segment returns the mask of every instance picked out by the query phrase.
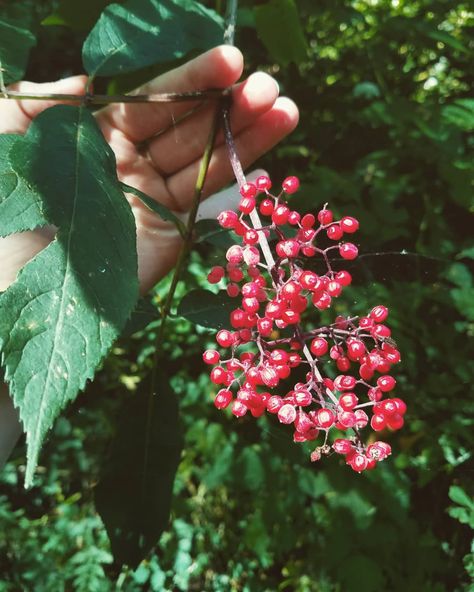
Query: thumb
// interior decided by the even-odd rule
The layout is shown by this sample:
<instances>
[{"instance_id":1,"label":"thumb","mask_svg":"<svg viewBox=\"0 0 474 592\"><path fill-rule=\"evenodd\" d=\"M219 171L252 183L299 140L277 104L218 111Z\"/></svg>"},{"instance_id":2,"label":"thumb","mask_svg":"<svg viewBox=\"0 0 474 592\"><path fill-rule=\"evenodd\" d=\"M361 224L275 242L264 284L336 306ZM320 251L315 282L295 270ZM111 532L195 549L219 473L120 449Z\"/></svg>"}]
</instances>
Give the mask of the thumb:
<instances>
[{"instance_id":1,"label":"thumb","mask_svg":"<svg viewBox=\"0 0 474 592\"><path fill-rule=\"evenodd\" d=\"M5 101L1 106L1 114L0 133L24 133L33 118L37 116L42 111L56 104L68 102L48 99L42 100L37 99L31 100L26 99ZM53 82L43 83L35 83L26 81L22 81L9 86L8 89L25 94L46 93L79 95L84 93L87 80L86 75L77 75Z\"/></svg>"}]
</instances>

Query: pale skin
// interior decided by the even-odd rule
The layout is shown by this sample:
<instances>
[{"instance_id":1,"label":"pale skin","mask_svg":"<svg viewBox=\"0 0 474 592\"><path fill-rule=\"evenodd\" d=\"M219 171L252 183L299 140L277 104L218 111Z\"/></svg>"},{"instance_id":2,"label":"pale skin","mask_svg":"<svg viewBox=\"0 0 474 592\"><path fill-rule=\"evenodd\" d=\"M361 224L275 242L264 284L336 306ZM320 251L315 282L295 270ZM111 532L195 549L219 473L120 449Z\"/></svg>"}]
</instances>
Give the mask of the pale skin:
<instances>
[{"instance_id":1,"label":"pale skin","mask_svg":"<svg viewBox=\"0 0 474 592\"><path fill-rule=\"evenodd\" d=\"M205 106L182 120L196 105L188 103L127 105L114 103L97 112L97 122L116 156L118 177L125 183L139 189L176 212L185 215L191 206L200 159L208 136L216 104L210 100ZM179 92L232 87L232 123L237 149L244 169L279 142L294 129L298 121L298 109L292 101L279 95L278 85L270 76L257 72L238 84L243 70L243 57L238 49L226 45L215 48L137 89L137 93ZM175 229L145 208L137 198L127 195L136 219L140 290L145 293L170 270L176 261L181 241ZM50 228L0 239L0 291L7 289L21 267L52 240L53 232ZM16 101L0 101L0 133L24 133L35 116L58 102L30 100ZM22 430L5 387L0 385L0 466L5 462ZM218 137L204 188L204 197L213 194L232 180L232 173L222 135ZM53 83L38 84L27 82L16 83L12 88L26 93L41 92L83 94L86 82L86 76L76 76Z\"/></svg>"}]
</instances>

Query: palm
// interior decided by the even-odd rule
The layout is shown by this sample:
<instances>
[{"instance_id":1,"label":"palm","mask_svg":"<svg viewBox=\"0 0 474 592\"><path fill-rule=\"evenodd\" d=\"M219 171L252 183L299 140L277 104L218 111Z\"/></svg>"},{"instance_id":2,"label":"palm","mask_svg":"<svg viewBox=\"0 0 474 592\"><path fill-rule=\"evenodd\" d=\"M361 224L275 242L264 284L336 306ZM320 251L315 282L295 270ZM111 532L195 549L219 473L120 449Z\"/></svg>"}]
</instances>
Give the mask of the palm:
<instances>
[{"instance_id":1,"label":"palm","mask_svg":"<svg viewBox=\"0 0 474 592\"><path fill-rule=\"evenodd\" d=\"M97 114L97 121L116 155L118 176L125 183L139 189L175 211L186 213L190 208L200 159L208 136L215 108L213 104L204 104L197 109L188 103L177 103L172 105L154 104L117 104L108 106ZM278 99L278 90L273 80L265 74L256 74L235 87L233 94L233 117L237 148L244 166L249 165L293 129L297 121L297 109L289 99ZM235 84L242 72L242 58L237 49L221 47L211 51L149 83L140 89L140 93L179 92L210 88L225 88ZM145 208L138 199L128 196L136 218L140 284L144 293L171 268L176 260L180 239L175 229ZM18 269L51 239L51 234L40 231L0 240L0 258L6 262L0 273L0 290L5 289L14 278ZM218 138L209 169L204 192L205 196L217 190L230 181L232 174L222 138ZM21 112L7 114L4 121L15 121L11 118L16 114L16 127L3 130L23 133L31 119L48 105L24 101ZM73 91L62 88L61 92L82 92L76 76Z\"/></svg>"}]
</instances>

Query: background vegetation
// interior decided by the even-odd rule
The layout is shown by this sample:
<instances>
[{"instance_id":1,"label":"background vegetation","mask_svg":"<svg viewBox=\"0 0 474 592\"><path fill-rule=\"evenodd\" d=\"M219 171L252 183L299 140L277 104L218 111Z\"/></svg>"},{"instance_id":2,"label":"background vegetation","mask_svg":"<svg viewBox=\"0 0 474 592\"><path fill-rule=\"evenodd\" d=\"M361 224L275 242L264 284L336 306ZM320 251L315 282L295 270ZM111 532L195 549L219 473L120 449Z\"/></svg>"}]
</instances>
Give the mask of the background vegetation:
<instances>
[{"instance_id":1,"label":"background vegetation","mask_svg":"<svg viewBox=\"0 0 474 592\"><path fill-rule=\"evenodd\" d=\"M179 317L170 323L164 357L171 385L179 397L185 447L175 486L171 526L150 558L133 571L119 570L113 563L107 536L92 502L103 455L116 428L122 401L150 365L156 323L120 341L96 380L57 423L42 457L36 488L23 490L24 446L21 442L0 477L0 591L90 592L163 590L344 592L473 590L474 552L471 541L474 524L472 443L473 415L472 395L474 310L472 208L474 101L471 97L474 15L467 2L442 0L300 0L295 4L290 0L241 3L237 44L245 54L248 73L259 68L276 75L283 93L292 97L301 109L301 124L295 133L261 162L277 183L290 173L302 178L302 194L294 199L308 212L328 201L336 212L357 216L362 224L358 237L362 254L351 270L355 279L351 302L338 303L338 312L363 312L382 301L390 306L393 331L404 357L397 373L398 393L410 405L405 429L390 437L395 455L371 474L357 475L333 459L311 466L306 449L292 443L289 433L271 422L232 418L212 407L213 390L201 362L202 345L212 342L212 333ZM85 21L75 19L73 2L63 2L52 24L40 28L39 43L32 53L26 78L43 82L81 71L79 47L102 2L80 2ZM216 250L199 244L180 289L181 295L203 283L206 272L217 256ZM136 76L107 81L109 89L124 89L153 74L151 69ZM33 4L43 17L58 7L50 1ZM157 299L167 291L166 279L157 289Z\"/></svg>"}]
</instances>

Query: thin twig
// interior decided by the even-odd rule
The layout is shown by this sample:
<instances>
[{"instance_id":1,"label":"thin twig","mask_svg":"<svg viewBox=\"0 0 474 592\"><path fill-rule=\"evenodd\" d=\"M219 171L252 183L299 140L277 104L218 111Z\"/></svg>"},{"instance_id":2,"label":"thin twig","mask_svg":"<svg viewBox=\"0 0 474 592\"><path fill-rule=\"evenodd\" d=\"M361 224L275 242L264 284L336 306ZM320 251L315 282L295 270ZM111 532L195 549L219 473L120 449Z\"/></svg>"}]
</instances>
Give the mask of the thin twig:
<instances>
[{"instance_id":1,"label":"thin twig","mask_svg":"<svg viewBox=\"0 0 474 592\"><path fill-rule=\"evenodd\" d=\"M89 105L90 104L131 103L169 103L193 101L207 99L219 99L226 95L228 91L227 89L214 89L198 91L162 93L150 94L124 95L105 95L88 93L79 95L75 94L51 93L27 93L6 89L0 93L0 99L21 100L51 100L76 102Z\"/></svg>"},{"instance_id":2,"label":"thin twig","mask_svg":"<svg viewBox=\"0 0 474 592\"><path fill-rule=\"evenodd\" d=\"M163 341L166 322L169 316L176 288L192 245L192 238L198 209L212 154L220 120L220 103L217 107L216 113L202 158L195 187L192 207L190 211L183 242L180 250L168 293L161 311L161 323L154 344L155 348L153 356L150 390L148 394L147 418L145 430L145 448L143 481L145 479L148 460L148 449L151 433L151 425L154 408L154 402L157 392L158 364L161 346Z\"/></svg>"}]
</instances>

